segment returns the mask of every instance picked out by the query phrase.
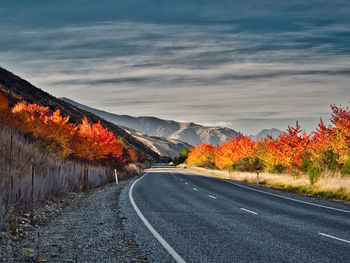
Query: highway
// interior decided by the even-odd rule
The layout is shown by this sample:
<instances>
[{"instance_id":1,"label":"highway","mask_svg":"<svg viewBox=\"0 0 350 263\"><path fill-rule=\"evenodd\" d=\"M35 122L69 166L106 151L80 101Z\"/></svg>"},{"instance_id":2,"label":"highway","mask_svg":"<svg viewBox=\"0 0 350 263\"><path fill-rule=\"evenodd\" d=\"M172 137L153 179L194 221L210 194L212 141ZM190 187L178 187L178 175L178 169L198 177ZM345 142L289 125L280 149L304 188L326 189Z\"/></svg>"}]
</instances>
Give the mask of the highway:
<instances>
[{"instance_id":1,"label":"highway","mask_svg":"<svg viewBox=\"0 0 350 263\"><path fill-rule=\"evenodd\" d=\"M350 206L343 204L265 188L239 182L207 177L191 171L163 165L151 167L142 177L132 181L121 193L119 208L124 218L124 227L135 240L151 262L350 262Z\"/></svg>"}]
</instances>

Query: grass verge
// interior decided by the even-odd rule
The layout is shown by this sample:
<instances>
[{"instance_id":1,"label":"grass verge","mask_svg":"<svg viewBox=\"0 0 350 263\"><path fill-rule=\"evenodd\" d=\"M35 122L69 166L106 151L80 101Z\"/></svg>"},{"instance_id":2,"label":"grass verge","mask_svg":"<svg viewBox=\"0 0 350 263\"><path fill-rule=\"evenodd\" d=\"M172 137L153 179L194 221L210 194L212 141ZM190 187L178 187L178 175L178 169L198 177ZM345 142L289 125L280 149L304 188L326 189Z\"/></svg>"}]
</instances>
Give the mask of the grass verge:
<instances>
[{"instance_id":1,"label":"grass verge","mask_svg":"<svg viewBox=\"0 0 350 263\"><path fill-rule=\"evenodd\" d=\"M265 186L309 195L323 197L331 199L340 200L350 202L350 176L338 174L330 174L326 173L322 174L318 181L312 185L309 180L307 175L295 176L288 174L273 174L263 172L259 174L259 184ZM249 183L256 184L256 173L242 172L238 172L236 171L232 172L195 167L187 166L189 167L183 167L191 170L209 175L214 177L245 182Z\"/></svg>"}]
</instances>

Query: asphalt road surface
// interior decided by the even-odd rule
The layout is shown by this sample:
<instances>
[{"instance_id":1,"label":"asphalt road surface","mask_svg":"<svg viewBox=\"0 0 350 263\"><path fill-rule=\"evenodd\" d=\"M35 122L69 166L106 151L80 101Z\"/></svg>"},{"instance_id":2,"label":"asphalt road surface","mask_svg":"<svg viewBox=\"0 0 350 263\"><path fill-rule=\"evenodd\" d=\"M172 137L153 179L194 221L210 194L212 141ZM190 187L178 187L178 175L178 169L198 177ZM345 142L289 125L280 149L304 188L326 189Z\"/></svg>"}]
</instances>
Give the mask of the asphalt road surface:
<instances>
[{"instance_id":1,"label":"asphalt road surface","mask_svg":"<svg viewBox=\"0 0 350 263\"><path fill-rule=\"evenodd\" d=\"M145 175L129 184L122 192L120 205L124 219L124 226L135 238L144 252L148 254L150 262L338 262L350 262L350 206L343 204L318 199L269 189L239 182L206 177L187 170L158 165L149 170Z\"/></svg>"}]
</instances>

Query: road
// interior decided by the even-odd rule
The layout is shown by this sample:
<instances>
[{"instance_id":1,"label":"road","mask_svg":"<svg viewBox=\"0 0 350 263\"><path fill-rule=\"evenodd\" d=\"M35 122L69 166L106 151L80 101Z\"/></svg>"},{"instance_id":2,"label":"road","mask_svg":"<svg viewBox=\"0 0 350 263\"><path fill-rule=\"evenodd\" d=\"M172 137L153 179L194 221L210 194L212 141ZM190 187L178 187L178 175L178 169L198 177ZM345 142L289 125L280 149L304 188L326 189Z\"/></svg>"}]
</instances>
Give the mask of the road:
<instances>
[{"instance_id":1,"label":"road","mask_svg":"<svg viewBox=\"0 0 350 263\"><path fill-rule=\"evenodd\" d=\"M123 191L120 204L125 218L124 226L140 245L141 249L149 255L149 260L153 262L336 262L350 262L350 206L343 204L318 199L264 188L239 182L207 177L187 170L158 165L153 167L143 176L130 184Z\"/></svg>"}]
</instances>

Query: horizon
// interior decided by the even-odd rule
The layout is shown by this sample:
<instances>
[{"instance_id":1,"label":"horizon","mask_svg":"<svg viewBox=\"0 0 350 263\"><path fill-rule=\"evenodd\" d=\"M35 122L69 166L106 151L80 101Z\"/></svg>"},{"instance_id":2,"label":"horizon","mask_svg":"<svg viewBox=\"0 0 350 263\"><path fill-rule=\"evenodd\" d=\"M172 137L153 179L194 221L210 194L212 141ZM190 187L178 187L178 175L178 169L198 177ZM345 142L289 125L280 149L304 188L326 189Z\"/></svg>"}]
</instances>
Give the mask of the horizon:
<instances>
[{"instance_id":1,"label":"horizon","mask_svg":"<svg viewBox=\"0 0 350 263\"><path fill-rule=\"evenodd\" d=\"M4 1L0 14L0 32L3 37L0 41L0 56L1 66L20 76L39 88L57 97L65 97L97 109L121 115L150 116L168 120L191 122L206 126L224 126L253 136L264 129L274 128L284 131L298 120L307 133L316 128L320 118L329 124L330 104L349 106L350 54L350 3L346 1L295 1L289 4L274 0L262 3L255 0L245 2L231 1L212 2L207 0L199 1L146 1L140 0L130 3L126 1L96 3L91 0L63 1L56 3L38 0L34 3L28 0L18 3Z\"/></svg>"}]
</instances>

